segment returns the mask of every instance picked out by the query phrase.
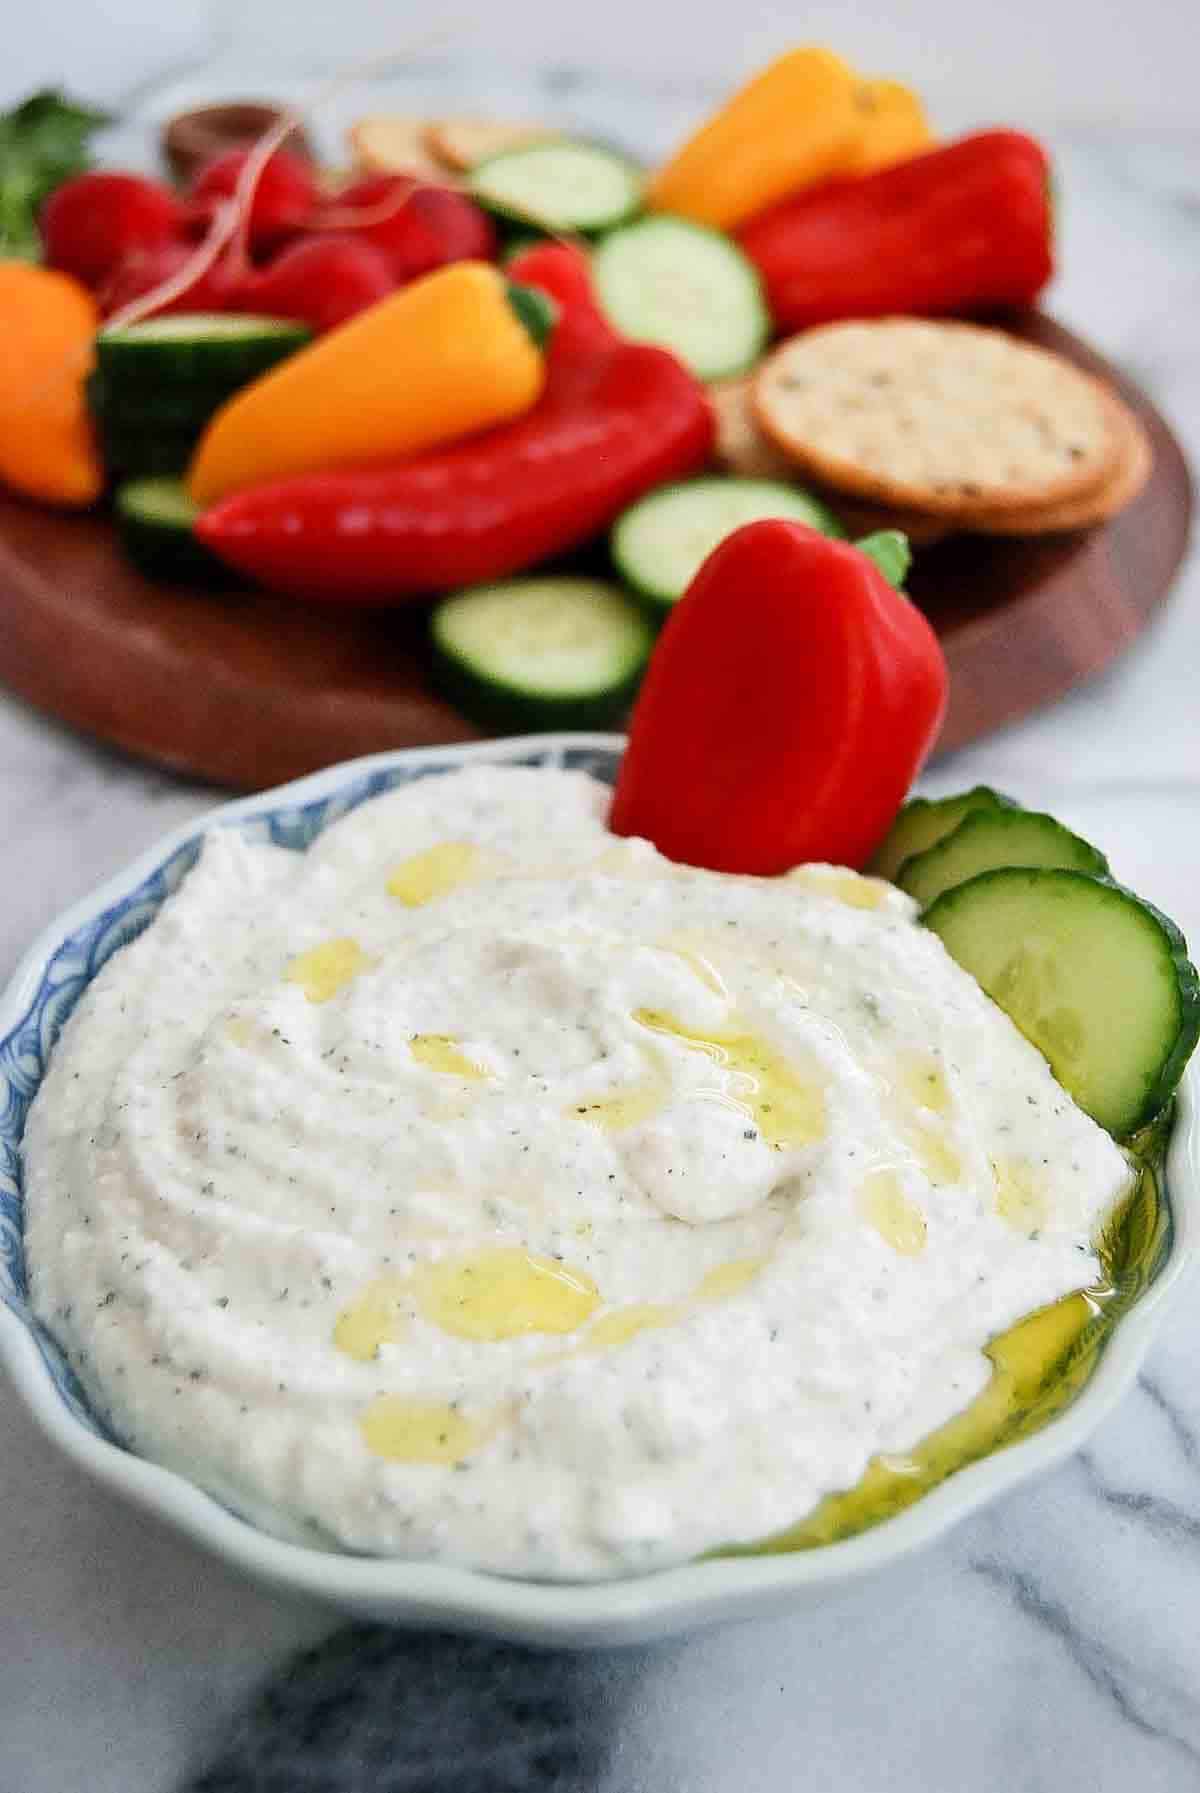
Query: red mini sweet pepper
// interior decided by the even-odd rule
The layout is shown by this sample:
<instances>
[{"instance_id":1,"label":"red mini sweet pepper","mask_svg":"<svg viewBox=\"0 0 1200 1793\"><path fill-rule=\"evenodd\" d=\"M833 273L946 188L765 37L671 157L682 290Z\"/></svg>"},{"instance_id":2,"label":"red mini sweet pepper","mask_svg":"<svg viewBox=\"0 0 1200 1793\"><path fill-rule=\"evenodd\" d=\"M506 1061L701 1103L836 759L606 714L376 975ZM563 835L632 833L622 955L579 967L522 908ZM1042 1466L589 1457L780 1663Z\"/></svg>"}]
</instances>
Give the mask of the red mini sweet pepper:
<instances>
[{"instance_id":1,"label":"red mini sweet pepper","mask_svg":"<svg viewBox=\"0 0 1200 1793\"><path fill-rule=\"evenodd\" d=\"M666 623L637 698L609 821L616 834L647 837L672 860L727 872L773 875L810 860L862 867L882 839L938 734L946 704L948 674L938 639L922 614L860 550L796 523L768 519L735 530L707 559Z\"/></svg>"},{"instance_id":2,"label":"red mini sweet pepper","mask_svg":"<svg viewBox=\"0 0 1200 1793\"><path fill-rule=\"evenodd\" d=\"M594 304L575 251L560 247L541 249L542 279L532 252L509 269L515 280L543 286L558 302L560 314L548 347L546 387L535 408L514 422L387 467L304 475L257 487L225 499L203 515L195 528L200 539L232 567L264 585L296 597L359 604L380 604L503 577L529 568L594 536L643 491L702 467L712 452L714 425L705 390L675 358L659 348L629 344L615 337Z\"/></svg>"},{"instance_id":3,"label":"red mini sweet pepper","mask_svg":"<svg viewBox=\"0 0 1200 1793\"><path fill-rule=\"evenodd\" d=\"M554 301L559 313L559 326L550 344L550 355L566 363L582 364L591 350L598 351L620 340L598 303L586 253L566 241L547 240L526 248L509 262L506 270L511 281L539 288Z\"/></svg>"},{"instance_id":4,"label":"red mini sweet pepper","mask_svg":"<svg viewBox=\"0 0 1200 1793\"><path fill-rule=\"evenodd\" d=\"M1047 154L1033 138L1013 130L995 130L971 135L865 177L842 179L803 191L757 215L737 233L741 246L760 271L775 328L786 332L841 319L896 314L938 315L1031 304L1053 273L1052 211Z\"/></svg>"}]
</instances>

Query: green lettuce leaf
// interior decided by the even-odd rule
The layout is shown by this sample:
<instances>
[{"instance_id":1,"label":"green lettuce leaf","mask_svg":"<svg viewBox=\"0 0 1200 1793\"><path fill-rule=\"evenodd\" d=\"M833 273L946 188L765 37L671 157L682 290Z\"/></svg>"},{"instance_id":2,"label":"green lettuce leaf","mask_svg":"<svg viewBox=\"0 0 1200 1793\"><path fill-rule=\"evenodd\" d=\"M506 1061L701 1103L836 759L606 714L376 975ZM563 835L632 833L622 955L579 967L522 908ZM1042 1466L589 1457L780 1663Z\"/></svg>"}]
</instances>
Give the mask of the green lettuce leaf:
<instances>
[{"instance_id":1,"label":"green lettuce leaf","mask_svg":"<svg viewBox=\"0 0 1200 1793\"><path fill-rule=\"evenodd\" d=\"M0 115L0 256L34 259L41 253L35 220L42 202L61 183L90 166L88 147L92 134L111 121L111 115L75 102L56 90L38 91L11 111Z\"/></svg>"}]
</instances>

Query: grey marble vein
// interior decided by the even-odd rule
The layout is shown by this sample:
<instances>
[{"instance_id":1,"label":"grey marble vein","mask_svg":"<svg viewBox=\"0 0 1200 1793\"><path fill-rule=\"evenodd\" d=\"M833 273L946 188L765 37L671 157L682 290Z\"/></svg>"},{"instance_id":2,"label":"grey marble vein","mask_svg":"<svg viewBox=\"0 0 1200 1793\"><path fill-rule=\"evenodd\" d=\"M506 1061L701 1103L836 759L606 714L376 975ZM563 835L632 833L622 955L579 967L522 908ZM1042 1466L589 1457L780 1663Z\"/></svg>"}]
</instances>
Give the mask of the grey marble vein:
<instances>
[{"instance_id":1,"label":"grey marble vein","mask_svg":"<svg viewBox=\"0 0 1200 1793\"><path fill-rule=\"evenodd\" d=\"M1200 1466L1200 1439L1178 1406L1169 1399L1152 1370L1144 1369L1138 1377L1138 1387L1162 1416L1181 1455L1191 1465Z\"/></svg>"},{"instance_id":2,"label":"grey marble vein","mask_svg":"<svg viewBox=\"0 0 1200 1793\"><path fill-rule=\"evenodd\" d=\"M1104 1504L1122 1516L1144 1523L1161 1539L1189 1545L1200 1544L1200 1512L1190 1512L1177 1501L1147 1489L1116 1486L1104 1476L1091 1452L1084 1451L1078 1454L1077 1461L1085 1476L1089 1490Z\"/></svg>"},{"instance_id":3,"label":"grey marble vein","mask_svg":"<svg viewBox=\"0 0 1200 1793\"><path fill-rule=\"evenodd\" d=\"M1003 1593L1020 1614L1059 1642L1068 1659L1120 1717L1141 1734L1176 1751L1200 1771L1200 1743L1163 1717L1153 1716L1150 1707L1155 1694L1183 1709L1171 1715L1200 1719L1200 1705L1194 1697L1182 1698L1172 1690L1145 1687L1137 1664L1102 1639L1084 1630L1061 1601L1046 1593L1029 1571L986 1556L972 1559L969 1566L976 1575Z\"/></svg>"}]
</instances>

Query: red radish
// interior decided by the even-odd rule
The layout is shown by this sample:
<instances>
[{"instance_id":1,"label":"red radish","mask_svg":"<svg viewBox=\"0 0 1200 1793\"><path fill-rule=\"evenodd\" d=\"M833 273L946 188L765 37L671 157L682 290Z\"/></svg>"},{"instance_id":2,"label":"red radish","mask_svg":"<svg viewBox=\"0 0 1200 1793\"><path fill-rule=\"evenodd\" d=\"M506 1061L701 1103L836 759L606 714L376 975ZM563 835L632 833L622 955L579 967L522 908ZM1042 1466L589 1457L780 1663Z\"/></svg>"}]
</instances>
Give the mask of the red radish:
<instances>
[{"instance_id":1,"label":"red radish","mask_svg":"<svg viewBox=\"0 0 1200 1793\"><path fill-rule=\"evenodd\" d=\"M174 278L195 254L195 248L183 243L170 243L125 257L99 295L102 314L110 316ZM162 305L154 307L151 315L190 312L218 312L239 308L239 282L229 256L221 256L184 289Z\"/></svg>"},{"instance_id":2,"label":"red radish","mask_svg":"<svg viewBox=\"0 0 1200 1793\"><path fill-rule=\"evenodd\" d=\"M812 859L861 867L882 840L937 736L947 703L947 669L939 641L921 612L857 549L792 521L766 520L743 525L714 549L667 620L636 702L610 815L614 833L647 837L670 859L721 871L773 876Z\"/></svg>"},{"instance_id":3,"label":"red radish","mask_svg":"<svg viewBox=\"0 0 1200 1793\"><path fill-rule=\"evenodd\" d=\"M441 187L414 183L409 176L384 174L365 177L343 190L319 220L322 229L351 233L358 242L368 243L388 256L398 280L405 282L452 262L469 259L493 260L497 251L496 233L486 214L466 195Z\"/></svg>"},{"instance_id":4,"label":"red radish","mask_svg":"<svg viewBox=\"0 0 1200 1793\"><path fill-rule=\"evenodd\" d=\"M282 250L265 268L250 271L237 286L234 303L238 310L301 320L318 332L332 329L393 291L398 283L387 258L377 247L338 235L315 234Z\"/></svg>"},{"instance_id":5,"label":"red radish","mask_svg":"<svg viewBox=\"0 0 1200 1793\"><path fill-rule=\"evenodd\" d=\"M220 201L184 199L181 203L181 234L190 241L198 243L206 238L212 229L215 213Z\"/></svg>"},{"instance_id":6,"label":"red radish","mask_svg":"<svg viewBox=\"0 0 1200 1793\"><path fill-rule=\"evenodd\" d=\"M407 279L429 271L434 267L461 260L493 260L499 251L495 227L487 214L466 195L446 188L423 186L414 190L406 208L415 242L397 251L408 262ZM426 236L430 248L423 254L418 254L415 240L418 230Z\"/></svg>"},{"instance_id":7,"label":"red radish","mask_svg":"<svg viewBox=\"0 0 1200 1793\"><path fill-rule=\"evenodd\" d=\"M176 239L183 230L183 211L178 199L165 186L133 173L87 172L65 182L48 197L40 211L39 226L48 266L71 274L93 288L101 286L130 253L154 252Z\"/></svg>"},{"instance_id":8,"label":"red radish","mask_svg":"<svg viewBox=\"0 0 1200 1793\"><path fill-rule=\"evenodd\" d=\"M272 153L262 167L251 204L246 239L252 250L264 249L308 226L319 198L314 172L309 162L281 148ZM235 148L223 153L202 167L190 186L191 221L202 221L218 204L233 197L244 168L253 151L248 148Z\"/></svg>"}]
</instances>

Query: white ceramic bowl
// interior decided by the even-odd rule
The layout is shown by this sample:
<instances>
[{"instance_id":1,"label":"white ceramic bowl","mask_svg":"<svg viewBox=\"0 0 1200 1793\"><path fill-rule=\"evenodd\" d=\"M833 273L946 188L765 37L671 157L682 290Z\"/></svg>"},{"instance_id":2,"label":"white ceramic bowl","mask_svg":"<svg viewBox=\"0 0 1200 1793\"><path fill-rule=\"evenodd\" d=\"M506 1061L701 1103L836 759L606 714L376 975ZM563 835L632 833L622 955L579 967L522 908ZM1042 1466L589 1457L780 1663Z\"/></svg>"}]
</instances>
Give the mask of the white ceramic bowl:
<instances>
[{"instance_id":1,"label":"white ceramic bowl","mask_svg":"<svg viewBox=\"0 0 1200 1793\"><path fill-rule=\"evenodd\" d=\"M201 834L208 828L227 827L302 849L334 818L398 782L480 761L576 766L611 779L624 743L613 734L528 737L472 747L394 752L339 765L266 794L223 805L199 823L176 831L48 928L24 959L0 1002L0 1354L36 1421L67 1455L111 1490L170 1523L259 1581L320 1598L352 1613L390 1622L477 1631L515 1640L577 1646L659 1637L708 1621L748 1616L819 1599L826 1589L881 1567L941 1533L973 1509L1072 1453L1111 1410L1133 1379L1200 1236L1200 1155L1194 1082L1181 1092L1166 1177L1173 1223L1169 1250L1152 1285L1119 1325L1079 1399L1045 1429L958 1472L903 1513L849 1540L799 1554L701 1561L643 1577L586 1585L540 1584L434 1564L359 1557L283 1543L252 1526L182 1477L133 1455L103 1435L53 1342L32 1319L25 1298L20 1149L24 1119L59 1029L87 984L111 953L144 927L194 862Z\"/></svg>"}]
</instances>

